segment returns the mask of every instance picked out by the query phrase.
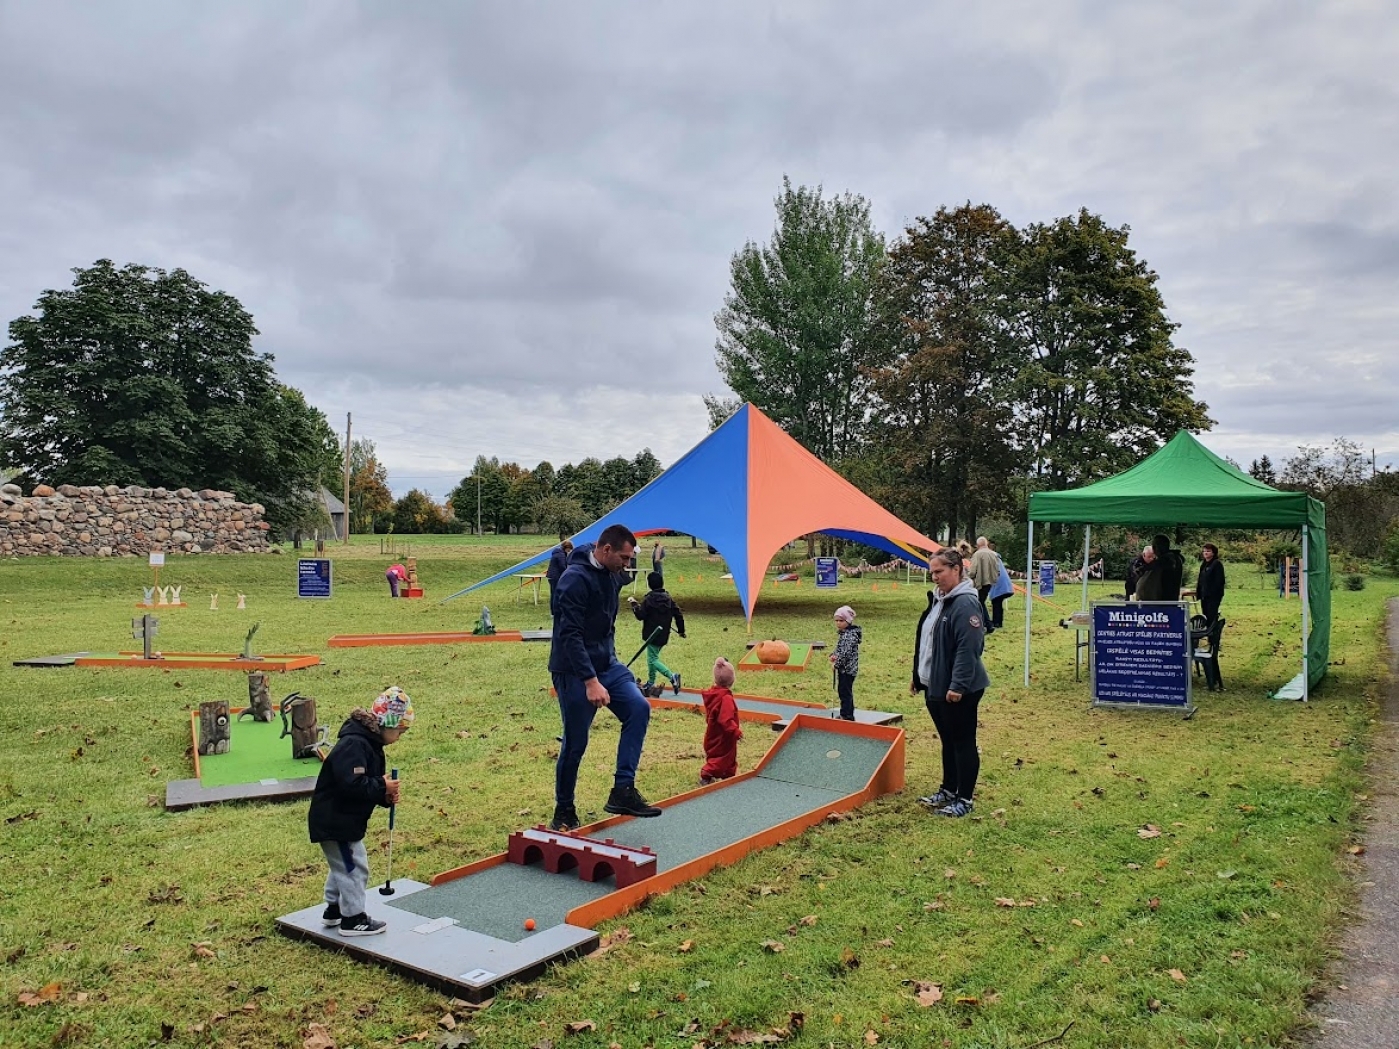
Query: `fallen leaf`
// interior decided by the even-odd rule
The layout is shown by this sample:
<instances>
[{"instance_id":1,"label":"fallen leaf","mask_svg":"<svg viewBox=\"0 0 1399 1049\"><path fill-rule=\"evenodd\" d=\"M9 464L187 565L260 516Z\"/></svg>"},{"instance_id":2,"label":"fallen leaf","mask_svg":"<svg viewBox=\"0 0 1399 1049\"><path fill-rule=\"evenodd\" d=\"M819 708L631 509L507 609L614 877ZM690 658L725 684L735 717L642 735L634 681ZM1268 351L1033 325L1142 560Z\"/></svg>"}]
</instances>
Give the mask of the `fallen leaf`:
<instances>
[{"instance_id":1,"label":"fallen leaf","mask_svg":"<svg viewBox=\"0 0 1399 1049\"><path fill-rule=\"evenodd\" d=\"M438 1021L438 1026L446 1031L453 1031L456 1026L456 1018L452 1013L448 1012L443 1015Z\"/></svg>"},{"instance_id":2,"label":"fallen leaf","mask_svg":"<svg viewBox=\"0 0 1399 1049\"><path fill-rule=\"evenodd\" d=\"M877 1044L879 1041L879 1036L874 1030L867 1030L864 1036L864 1040L865 1044L872 1046Z\"/></svg>"},{"instance_id":3,"label":"fallen leaf","mask_svg":"<svg viewBox=\"0 0 1399 1049\"><path fill-rule=\"evenodd\" d=\"M918 1004L924 1007L929 1007L941 1001L943 996L942 988L940 984L922 981L915 981L914 987Z\"/></svg>"},{"instance_id":4,"label":"fallen leaf","mask_svg":"<svg viewBox=\"0 0 1399 1049\"><path fill-rule=\"evenodd\" d=\"M1141 865L1134 862L1126 864L1128 870L1141 870Z\"/></svg>"},{"instance_id":5,"label":"fallen leaf","mask_svg":"<svg viewBox=\"0 0 1399 1049\"><path fill-rule=\"evenodd\" d=\"M676 950L680 953L689 953L692 949L694 945L693 940L687 939L680 944Z\"/></svg>"},{"instance_id":6,"label":"fallen leaf","mask_svg":"<svg viewBox=\"0 0 1399 1049\"><path fill-rule=\"evenodd\" d=\"M432 1036L432 1032L424 1030L413 1034L399 1036L394 1040L394 1044L399 1045L417 1042L423 1042Z\"/></svg>"},{"instance_id":7,"label":"fallen leaf","mask_svg":"<svg viewBox=\"0 0 1399 1049\"><path fill-rule=\"evenodd\" d=\"M1005 907L1010 908L1016 906L1016 902L1013 898L997 897L994 901L995 905L999 907Z\"/></svg>"},{"instance_id":8,"label":"fallen leaf","mask_svg":"<svg viewBox=\"0 0 1399 1049\"><path fill-rule=\"evenodd\" d=\"M1158 858L1155 862L1155 869L1163 869L1169 865L1170 861L1169 857L1163 857Z\"/></svg>"},{"instance_id":9,"label":"fallen leaf","mask_svg":"<svg viewBox=\"0 0 1399 1049\"><path fill-rule=\"evenodd\" d=\"M1148 908L1154 911L1159 909L1160 905L1160 898L1154 897L1148 901Z\"/></svg>"},{"instance_id":10,"label":"fallen leaf","mask_svg":"<svg viewBox=\"0 0 1399 1049\"><path fill-rule=\"evenodd\" d=\"M785 945L779 941L771 940L764 940L761 944L764 950L770 953L780 953L785 950Z\"/></svg>"},{"instance_id":11,"label":"fallen leaf","mask_svg":"<svg viewBox=\"0 0 1399 1049\"><path fill-rule=\"evenodd\" d=\"M585 1032L596 1030L596 1022L589 1020L584 1020L565 1023L564 1028L566 1034L575 1035Z\"/></svg>"},{"instance_id":12,"label":"fallen leaf","mask_svg":"<svg viewBox=\"0 0 1399 1049\"><path fill-rule=\"evenodd\" d=\"M805 926L812 926L816 925L818 920L817 915L813 914L802 917L799 924Z\"/></svg>"},{"instance_id":13,"label":"fallen leaf","mask_svg":"<svg viewBox=\"0 0 1399 1049\"><path fill-rule=\"evenodd\" d=\"M1085 927L1083 922L1080 919L1074 918L1070 920L1070 924L1076 927L1082 928Z\"/></svg>"},{"instance_id":14,"label":"fallen leaf","mask_svg":"<svg viewBox=\"0 0 1399 1049\"><path fill-rule=\"evenodd\" d=\"M926 911L931 911L944 909L945 905L942 901L938 900L923 903L923 909Z\"/></svg>"},{"instance_id":15,"label":"fallen leaf","mask_svg":"<svg viewBox=\"0 0 1399 1049\"><path fill-rule=\"evenodd\" d=\"M192 944L192 948L195 955L200 958L213 959L217 957L216 953L211 949L212 941L202 941Z\"/></svg>"},{"instance_id":16,"label":"fallen leaf","mask_svg":"<svg viewBox=\"0 0 1399 1049\"><path fill-rule=\"evenodd\" d=\"M1109 956L1105 954L1100 956L1100 962L1103 964L1111 964L1111 960Z\"/></svg>"},{"instance_id":17,"label":"fallen leaf","mask_svg":"<svg viewBox=\"0 0 1399 1049\"><path fill-rule=\"evenodd\" d=\"M1234 878L1237 872L1231 869L1230 870L1218 871L1217 876L1218 878L1226 880Z\"/></svg>"},{"instance_id":18,"label":"fallen leaf","mask_svg":"<svg viewBox=\"0 0 1399 1049\"><path fill-rule=\"evenodd\" d=\"M894 947L894 940L887 938L877 942L877 946L889 948Z\"/></svg>"},{"instance_id":19,"label":"fallen leaf","mask_svg":"<svg viewBox=\"0 0 1399 1049\"><path fill-rule=\"evenodd\" d=\"M303 1042L303 1049L337 1049L335 1042L324 1025L317 1023L309 1023L307 1030L307 1035Z\"/></svg>"},{"instance_id":20,"label":"fallen leaf","mask_svg":"<svg viewBox=\"0 0 1399 1049\"><path fill-rule=\"evenodd\" d=\"M632 982L628 987L629 992L633 994L639 993L642 985L638 982Z\"/></svg>"},{"instance_id":21,"label":"fallen leaf","mask_svg":"<svg viewBox=\"0 0 1399 1049\"><path fill-rule=\"evenodd\" d=\"M978 996L957 996L954 1000L955 1004L959 1005L974 1006L979 1006L981 1002Z\"/></svg>"},{"instance_id":22,"label":"fallen leaf","mask_svg":"<svg viewBox=\"0 0 1399 1049\"><path fill-rule=\"evenodd\" d=\"M1173 968L1168 971L1168 975L1175 981L1181 983L1186 982L1186 976L1179 968Z\"/></svg>"},{"instance_id":23,"label":"fallen leaf","mask_svg":"<svg viewBox=\"0 0 1399 1049\"><path fill-rule=\"evenodd\" d=\"M841 951L841 961L847 968L854 969L860 967L860 961L853 949L847 946Z\"/></svg>"},{"instance_id":24,"label":"fallen leaf","mask_svg":"<svg viewBox=\"0 0 1399 1049\"><path fill-rule=\"evenodd\" d=\"M729 1033L726 1039L727 1043L737 1045L768 1044L775 1044L781 1041L781 1037L774 1033L762 1033L746 1029Z\"/></svg>"},{"instance_id":25,"label":"fallen leaf","mask_svg":"<svg viewBox=\"0 0 1399 1049\"><path fill-rule=\"evenodd\" d=\"M1162 1003L1157 999L1154 998L1149 1001L1148 1006L1149 1009L1154 1012L1158 1012L1162 1007Z\"/></svg>"},{"instance_id":26,"label":"fallen leaf","mask_svg":"<svg viewBox=\"0 0 1399 1049\"><path fill-rule=\"evenodd\" d=\"M1347 853L1354 855L1361 855L1365 853L1366 849L1364 845L1354 844L1347 848Z\"/></svg>"},{"instance_id":27,"label":"fallen leaf","mask_svg":"<svg viewBox=\"0 0 1399 1049\"><path fill-rule=\"evenodd\" d=\"M1160 828L1153 824L1147 824L1140 828L1137 832L1138 837L1144 839L1158 838L1161 834Z\"/></svg>"}]
</instances>

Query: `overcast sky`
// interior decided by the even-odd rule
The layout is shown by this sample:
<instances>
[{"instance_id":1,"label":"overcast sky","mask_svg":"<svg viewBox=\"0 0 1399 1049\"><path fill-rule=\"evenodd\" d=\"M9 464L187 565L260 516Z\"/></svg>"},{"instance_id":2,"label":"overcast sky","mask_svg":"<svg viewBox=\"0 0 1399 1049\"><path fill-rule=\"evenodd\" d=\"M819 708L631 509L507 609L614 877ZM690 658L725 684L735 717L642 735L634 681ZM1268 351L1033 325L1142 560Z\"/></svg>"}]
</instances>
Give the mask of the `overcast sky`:
<instances>
[{"instance_id":1,"label":"overcast sky","mask_svg":"<svg viewBox=\"0 0 1399 1049\"><path fill-rule=\"evenodd\" d=\"M1244 464L1345 435L1399 463L1399 90L1399 31L1392 7L1379 2L1023 3L609 3L83 2L0 0L0 320L9 321L96 258L178 268L237 296L253 314L281 380L302 389L340 431L352 411L355 435L374 440L397 495L420 486L441 499L481 453L530 466L652 450L667 466L707 433L703 393L726 394L714 363L714 325L735 250L770 237L781 179L864 195L891 240L915 217L968 201L991 204L1019 226L1088 209L1132 230L1131 244L1154 271L1216 426L1205 442Z\"/></svg>"}]
</instances>

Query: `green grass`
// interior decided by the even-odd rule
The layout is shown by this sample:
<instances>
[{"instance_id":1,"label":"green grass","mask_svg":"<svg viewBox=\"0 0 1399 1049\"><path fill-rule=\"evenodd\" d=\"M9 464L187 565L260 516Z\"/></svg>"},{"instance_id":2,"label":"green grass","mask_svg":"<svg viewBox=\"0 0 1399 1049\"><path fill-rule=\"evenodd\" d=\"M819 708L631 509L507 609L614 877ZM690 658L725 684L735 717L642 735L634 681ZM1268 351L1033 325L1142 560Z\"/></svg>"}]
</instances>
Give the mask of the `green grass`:
<instances>
[{"instance_id":1,"label":"green grass","mask_svg":"<svg viewBox=\"0 0 1399 1049\"><path fill-rule=\"evenodd\" d=\"M988 644L992 686L982 710L983 773L974 820L932 818L914 800L937 785L938 742L924 710L907 693L911 637L925 589L870 576L824 594L806 582L763 590L753 635L834 641L830 612L850 602L865 631L857 703L905 713L908 790L680 889L605 927L612 949L504 992L486 1012L457 1016L483 1046L680 1047L805 1021L793 1044L926 1046L1023 1047L1067 1030L1062 1046L1277 1046L1298 1035L1354 900L1349 853L1364 805L1363 769L1382 672L1382 605L1399 583L1373 577L1363 592L1336 591L1331 677L1308 706L1264 698L1299 670L1299 609L1241 570L1225 602L1224 695L1197 694L1197 716L1090 708L1087 684L1073 682L1073 634L1037 612L1033 686L1021 688L1022 610ZM431 1029L451 1006L441 994L372 966L274 934L273 918L319 900L323 863L305 835L305 803L232 805L167 814L160 805L167 779L192 777L188 712L205 699L247 700L243 676L221 672L11 668L17 656L130 647L130 619L150 571L140 560L0 562L0 960L0 1045L301 1046L311 1023L324 1023L339 1046L376 1046ZM161 614L161 644L173 650L237 651L254 621L260 651L322 652L325 666L273 677L274 702L293 689L313 695L330 726L392 682L411 692L419 721L391 753L405 780L395 837L394 874L418 878L503 849L508 832L550 813L557 712L547 693L546 646L525 644L325 650L332 633L470 628L484 599L502 629L547 627L547 606L516 601L508 584L442 606L436 600L536 549L534 538L412 537L428 601L389 602L376 538L329 550L336 559L334 600L298 603L292 555L170 558L161 582L182 584L189 608ZM668 545L667 576L691 634L665 648L665 662L698 684L718 654L738 660L748 636L722 567L678 540ZM639 785L658 798L690 788L701 763L702 722L690 711L656 711ZM609 784L616 724L603 716L581 773L579 808L598 811ZM745 675L749 691L833 703L829 674L816 660L808 673ZM771 738L750 725L739 759L751 768ZM388 828L378 818L366 842L379 875ZM920 1007L913 980L940 984L943 1001ZM635 652L640 627L623 616L618 648ZM46 1004L20 1005L20 996L56 984ZM564 1024L586 1019L597 1029L568 1037ZM1055 599L1077 608L1077 587Z\"/></svg>"}]
</instances>

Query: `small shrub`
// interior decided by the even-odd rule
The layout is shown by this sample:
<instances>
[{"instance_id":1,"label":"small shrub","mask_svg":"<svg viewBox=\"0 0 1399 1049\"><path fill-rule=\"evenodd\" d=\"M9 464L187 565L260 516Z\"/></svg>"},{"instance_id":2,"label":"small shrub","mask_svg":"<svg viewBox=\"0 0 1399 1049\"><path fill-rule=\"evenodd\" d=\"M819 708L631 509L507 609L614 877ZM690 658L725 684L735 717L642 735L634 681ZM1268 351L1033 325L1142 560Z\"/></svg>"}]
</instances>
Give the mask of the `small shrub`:
<instances>
[{"instance_id":1,"label":"small shrub","mask_svg":"<svg viewBox=\"0 0 1399 1049\"><path fill-rule=\"evenodd\" d=\"M1364 589L1365 585L1365 575L1358 573L1352 573L1345 576L1345 585L1347 590L1352 591L1360 591Z\"/></svg>"}]
</instances>

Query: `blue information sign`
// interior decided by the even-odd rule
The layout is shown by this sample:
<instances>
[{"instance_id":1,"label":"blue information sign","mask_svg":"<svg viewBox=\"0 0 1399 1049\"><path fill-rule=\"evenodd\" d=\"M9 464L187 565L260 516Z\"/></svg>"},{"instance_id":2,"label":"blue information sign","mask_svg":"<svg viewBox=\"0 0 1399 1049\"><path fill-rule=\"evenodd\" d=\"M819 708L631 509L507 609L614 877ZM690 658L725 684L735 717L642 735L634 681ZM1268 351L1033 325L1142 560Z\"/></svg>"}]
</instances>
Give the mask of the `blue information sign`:
<instances>
[{"instance_id":1,"label":"blue information sign","mask_svg":"<svg viewBox=\"0 0 1399 1049\"><path fill-rule=\"evenodd\" d=\"M1092 610L1091 661L1094 703L1190 709L1191 685L1186 605L1179 603L1094 603Z\"/></svg>"},{"instance_id":2,"label":"blue information sign","mask_svg":"<svg viewBox=\"0 0 1399 1049\"><path fill-rule=\"evenodd\" d=\"M816 557L815 561L816 581L814 585L818 588L837 588L839 579L838 559L834 557Z\"/></svg>"},{"instance_id":3,"label":"blue information sign","mask_svg":"<svg viewBox=\"0 0 1399 1049\"><path fill-rule=\"evenodd\" d=\"M332 562L328 559L298 559L297 594L298 598L329 599L332 595Z\"/></svg>"},{"instance_id":4,"label":"blue information sign","mask_svg":"<svg viewBox=\"0 0 1399 1049\"><path fill-rule=\"evenodd\" d=\"M1041 561L1039 567L1039 596L1053 596L1055 591L1056 563L1051 561Z\"/></svg>"}]
</instances>

